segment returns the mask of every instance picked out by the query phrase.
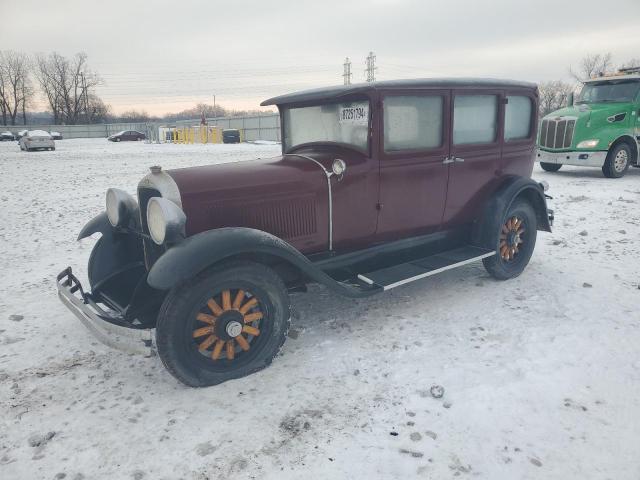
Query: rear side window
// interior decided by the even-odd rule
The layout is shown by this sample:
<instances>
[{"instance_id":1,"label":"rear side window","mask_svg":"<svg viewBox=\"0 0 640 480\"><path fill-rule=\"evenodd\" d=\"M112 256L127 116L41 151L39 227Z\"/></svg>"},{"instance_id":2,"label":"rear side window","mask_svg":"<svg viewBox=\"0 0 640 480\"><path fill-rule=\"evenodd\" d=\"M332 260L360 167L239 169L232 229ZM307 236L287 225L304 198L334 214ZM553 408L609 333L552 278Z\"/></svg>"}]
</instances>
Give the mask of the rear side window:
<instances>
[{"instance_id":1,"label":"rear side window","mask_svg":"<svg viewBox=\"0 0 640 480\"><path fill-rule=\"evenodd\" d=\"M454 100L454 116L453 143L457 145L487 143L492 143L496 140L498 119L498 103L496 95L457 95Z\"/></svg>"},{"instance_id":2,"label":"rear side window","mask_svg":"<svg viewBox=\"0 0 640 480\"><path fill-rule=\"evenodd\" d=\"M531 130L532 104L531 99L525 96L507 96L507 103L505 111L505 128L504 137L506 141L509 141L529 138Z\"/></svg>"},{"instance_id":3,"label":"rear side window","mask_svg":"<svg viewBox=\"0 0 640 480\"><path fill-rule=\"evenodd\" d=\"M386 152L393 152L407 150L421 150L440 147L442 143L443 121L443 96L389 96L384 99L384 148Z\"/></svg>"}]
</instances>

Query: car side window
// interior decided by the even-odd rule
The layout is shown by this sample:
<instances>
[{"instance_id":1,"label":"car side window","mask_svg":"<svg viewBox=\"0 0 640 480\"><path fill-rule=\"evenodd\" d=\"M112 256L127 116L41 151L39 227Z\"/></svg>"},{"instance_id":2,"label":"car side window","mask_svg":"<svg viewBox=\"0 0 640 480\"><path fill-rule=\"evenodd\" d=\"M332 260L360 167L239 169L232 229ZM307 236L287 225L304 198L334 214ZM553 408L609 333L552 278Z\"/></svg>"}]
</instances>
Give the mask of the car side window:
<instances>
[{"instance_id":1,"label":"car side window","mask_svg":"<svg viewBox=\"0 0 640 480\"><path fill-rule=\"evenodd\" d=\"M473 144L492 143L496 140L498 124L498 97L495 95L456 95L454 101L454 114L453 143L456 145Z\"/></svg>"},{"instance_id":2,"label":"car side window","mask_svg":"<svg viewBox=\"0 0 640 480\"><path fill-rule=\"evenodd\" d=\"M394 152L406 150L421 150L440 147L442 143L443 133L443 96L389 96L384 99L384 151L389 152Z\"/></svg>"},{"instance_id":3,"label":"car side window","mask_svg":"<svg viewBox=\"0 0 640 480\"><path fill-rule=\"evenodd\" d=\"M504 137L505 141L521 140L529 138L531 131L532 103L530 98L526 96L507 96L507 103L505 111L505 118Z\"/></svg>"}]
</instances>

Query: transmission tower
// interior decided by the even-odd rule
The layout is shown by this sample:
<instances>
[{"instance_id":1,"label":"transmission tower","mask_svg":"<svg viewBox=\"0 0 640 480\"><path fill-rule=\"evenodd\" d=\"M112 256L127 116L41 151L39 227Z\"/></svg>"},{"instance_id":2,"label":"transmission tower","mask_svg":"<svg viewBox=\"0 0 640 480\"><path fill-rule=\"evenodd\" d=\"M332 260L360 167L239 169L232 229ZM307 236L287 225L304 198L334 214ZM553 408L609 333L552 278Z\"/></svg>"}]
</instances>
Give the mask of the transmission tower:
<instances>
[{"instance_id":1,"label":"transmission tower","mask_svg":"<svg viewBox=\"0 0 640 480\"><path fill-rule=\"evenodd\" d=\"M346 57L343 65L344 69L343 77L344 81L344 85L350 85L351 83L352 72L351 71L351 66L352 64L349 58L350 57Z\"/></svg>"},{"instance_id":2,"label":"transmission tower","mask_svg":"<svg viewBox=\"0 0 640 480\"><path fill-rule=\"evenodd\" d=\"M366 58L366 82L375 82L375 71L378 69L375 66L376 57L373 52L369 52L369 54Z\"/></svg>"}]
</instances>

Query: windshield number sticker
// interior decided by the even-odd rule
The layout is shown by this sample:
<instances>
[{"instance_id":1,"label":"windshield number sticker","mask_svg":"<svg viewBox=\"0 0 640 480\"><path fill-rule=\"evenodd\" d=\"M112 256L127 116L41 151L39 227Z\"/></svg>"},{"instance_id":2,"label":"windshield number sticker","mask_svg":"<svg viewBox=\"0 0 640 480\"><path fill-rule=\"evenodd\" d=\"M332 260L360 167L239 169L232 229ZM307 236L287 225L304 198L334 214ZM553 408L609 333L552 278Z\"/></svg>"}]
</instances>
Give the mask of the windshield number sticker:
<instances>
[{"instance_id":1,"label":"windshield number sticker","mask_svg":"<svg viewBox=\"0 0 640 480\"><path fill-rule=\"evenodd\" d=\"M368 106L355 106L353 107L341 107L339 111L339 123L362 124L368 124Z\"/></svg>"}]
</instances>

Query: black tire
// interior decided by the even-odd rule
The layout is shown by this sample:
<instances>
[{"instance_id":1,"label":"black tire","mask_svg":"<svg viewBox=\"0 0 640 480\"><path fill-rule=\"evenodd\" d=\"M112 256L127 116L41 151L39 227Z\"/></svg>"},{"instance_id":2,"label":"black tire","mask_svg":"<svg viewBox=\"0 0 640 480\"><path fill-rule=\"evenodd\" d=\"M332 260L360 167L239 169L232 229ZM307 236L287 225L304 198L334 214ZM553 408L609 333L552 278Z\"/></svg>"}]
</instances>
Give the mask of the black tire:
<instances>
[{"instance_id":1,"label":"black tire","mask_svg":"<svg viewBox=\"0 0 640 480\"><path fill-rule=\"evenodd\" d=\"M172 290L165 300L159 312L156 330L156 342L159 356L167 369L176 379L191 387L202 387L214 385L251 374L268 366L279 351L285 340L290 324L290 304L286 288L280 277L271 269L261 264L250 262L236 262L212 267ZM239 315L243 322L242 333L248 324L248 316L256 313L241 314L236 307L217 315L211 333L213 343L204 351L200 350L210 337L199 343L194 337L196 330L209 326L196 318L203 314L213 316L217 314L208 309L207 300L214 299L217 305L224 305L224 299L220 301L225 290L238 294L240 289L248 300L256 299L255 311L262 316L252 325L258 327L259 333L254 336L247 334L249 350L241 349L237 337L224 343L224 358L212 359L218 343L224 341L227 331L222 323L228 316ZM238 351L229 359L227 342Z\"/></svg>"},{"instance_id":2,"label":"black tire","mask_svg":"<svg viewBox=\"0 0 640 480\"><path fill-rule=\"evenodd\" d=\"M549 172L555 172L559 170L562 166L562 164L557 164L544 162L540 162L540 165L543 170Z\"/></svg>"},{"instance_id":3,"label":"black tire","mask_svg":"<svg viewBox=\"0 0 640 480\"><path fill-rule=\"evenodd\" d=\"M525 200L515 200L508 210L495 234L496 255L482 259L485 269L495 278L499 280L505 280L516 277L523 272L529 261L534 250L537 234L537 218L534 210L530 203ZM517 247L514 255L511 248L508 256L513 254L513 258L505 258L502 254L502 236L506 236L507 245L511 245L510 240L514 239L523 241ZM513 218L520 220L520 224L513 230L507 227ZM523 229L522 233L515 235L519 229ZM505 229L509 230L508 234L504 233Z\"/></svg>"},{"instance_id":4,"label":"black tire","mask_svg":"<svg viewBox=\"0 0 640 480\"><path fill-rule=\"evenodd\" d=\"M632 160L632 151L630 146L626 143L619 143L609 150L604 164L602 168L602 171L605 177L610 178L619 178L625 175Z\"/></svg>"}]
</instances>

